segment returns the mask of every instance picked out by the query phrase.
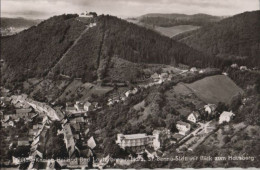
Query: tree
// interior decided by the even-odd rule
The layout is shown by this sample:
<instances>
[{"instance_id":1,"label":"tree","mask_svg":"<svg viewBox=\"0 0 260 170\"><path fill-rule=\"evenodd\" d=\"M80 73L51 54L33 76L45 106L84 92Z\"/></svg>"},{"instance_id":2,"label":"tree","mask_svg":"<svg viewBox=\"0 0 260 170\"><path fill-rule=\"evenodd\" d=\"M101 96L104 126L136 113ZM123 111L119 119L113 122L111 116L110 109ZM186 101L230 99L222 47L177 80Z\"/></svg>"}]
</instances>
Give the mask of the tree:
<instances>
[{"instance_id":1,"label":"tree","mask_svg":"<svg viewBox=\"0 0 260 170\"><path fill-rule=\"evenodd\" d=\"M228 106L224 103L223 102L219 102L217 105L216 111L220 113L224 112L222 111L227 111L228 110Z\"/></svg>"},{"instance_id":2,"label":"tree","mask_svg":"<svg viewBox=\"0 0 260 170\"><path fill-rule=\"evenodd\" d=\"M231 138L228 136L224 136L223 141L225 144L229 142L230 142Z\"/></svg>"},{"instance_id":3,"label":"tree","mask_svg":"<svg viewBox=\"0 0 260 170\"><path fill-rule=\"evenodd\" d=\"M234 96L231 100L230 108L232 111L236 111L242 103L242 97L240 93L239 94Z\"/></svg>"}]
</instances>

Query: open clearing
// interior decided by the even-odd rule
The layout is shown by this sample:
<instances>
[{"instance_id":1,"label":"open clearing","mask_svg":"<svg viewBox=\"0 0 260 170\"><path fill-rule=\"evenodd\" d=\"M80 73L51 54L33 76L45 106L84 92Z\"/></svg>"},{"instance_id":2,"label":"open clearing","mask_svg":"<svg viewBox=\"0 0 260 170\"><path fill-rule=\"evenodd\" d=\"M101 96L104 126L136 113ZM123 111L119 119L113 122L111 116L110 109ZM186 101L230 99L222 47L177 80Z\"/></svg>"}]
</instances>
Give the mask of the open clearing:
<instances>
[{"instance_id":1,"label":"open clearing","mask_svg":"<svg viewBox=\"0 0 260 170\"><path fill-rule=\"evenodd\" d=\"M182 33L189 31L194 30L199 28L199 26L187 25L177 25L179 26L167 27L162 27L156 26L154 29L163 35L164 35L171 38L174 36L179 34Z\"/></svg>"},{"instance_id":2,"label":"open clearing","mask_svg":"<svg viewBox=\"0 0 260 170\"><path fill-rule=\"evenodd\" d=\"M190 84L185 84L188 88L192 90L197 96L199 98L203 101L207 103L211 103L216 104L219 102L229 103L233 96L239 94L239 93L243 94L243 90L236 85L229 77L222 75L217 75L213 76L207 77Z\"/></svg>"}]
</instances>

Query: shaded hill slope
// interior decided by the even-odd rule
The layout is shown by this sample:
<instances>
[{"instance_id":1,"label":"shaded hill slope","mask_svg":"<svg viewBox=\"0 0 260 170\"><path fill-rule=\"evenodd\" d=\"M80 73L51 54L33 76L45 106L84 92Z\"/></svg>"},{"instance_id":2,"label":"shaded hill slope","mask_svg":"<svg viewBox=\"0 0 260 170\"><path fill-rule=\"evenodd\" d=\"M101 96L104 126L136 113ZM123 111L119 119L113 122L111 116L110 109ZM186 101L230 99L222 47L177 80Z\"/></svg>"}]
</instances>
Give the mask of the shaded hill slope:
<instances>
[{"instance_id":1,"label":"shaded hill slope","mask_svg":"<svg viewBox=\"0 0 260 170\"><path fill-rule=\"evenodd\" d=\"M164 27L170 27L180 25L188 25L201 26L208 25L208 24L220 21L223 18L221 17L213 16L205 14L196 14L192 15L180 14L174 14L176 13L170 14L166 14L154 13L150 13L152 14L147 14L140 17L140 21L146 24L154 25Z\"/></svg>"},{"instance_id":2,"label":"shaded hill slope","mask_svg":"<svg viewBox=\"0 0 260 170\"><path fill-rule=\"evenodd\" d=\"M10 80L8 81L23 79L30 77L43 76L47 73L49 68L60 58L73 43L73 42L80 34L85 28L84 24L76 20L75 19L76 15L64 15L60 16L53 17L48 20L44 21L37 26L35 26L16 35L11 36L7 37L1 37L1 58L5 61L2 70L2 80Z\"/></svg>"},{"instance_id":3,"label":"shaded hill slope","mask_svg":"<svg viewBox=\"0 0 260 170\"><path fill-rule=\"evenodd\" d=\"M178 39L182 42L208 55L218 56L218 57L226 59L237 60L242 64L253 65L259 65L260 63L260 11L255 11L253 12L246 12L223 20L210 26L206 26L200 29L193 31L189 33L185 33L182 35L178 35Z\"/></svg>"}]
</instances>

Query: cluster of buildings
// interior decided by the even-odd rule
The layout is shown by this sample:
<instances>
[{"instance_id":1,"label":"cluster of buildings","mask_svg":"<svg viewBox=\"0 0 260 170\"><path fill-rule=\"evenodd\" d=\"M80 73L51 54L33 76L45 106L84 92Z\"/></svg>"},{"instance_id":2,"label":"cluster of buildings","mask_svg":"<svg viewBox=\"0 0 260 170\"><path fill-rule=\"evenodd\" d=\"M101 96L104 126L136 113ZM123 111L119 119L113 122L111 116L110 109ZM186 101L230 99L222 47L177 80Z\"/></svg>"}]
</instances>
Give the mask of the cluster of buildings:
<instances>
[{"instance_id":1,"label":"cluster of buildings","mask_svg":"<svg viewBox=\"0 0 260 170\"><path fill-rule=\"evenodd\" d=\"M240 69L242 71L248 70L249 69L245 66L240 66L239 68L238 64L235 63L231 65L231 68L238 69Z\"/></svg>"},{"instance_id":2,"label":"cluster of buildings","mask_svg":"<svg viewBox=\"0 0 260 170\"><path fill-rule=\"evenodd\" d=\"M1 98L1 105L6 106L8 105L8 101L14 108L14 113L9 115L1 111L1 118L2 126L11 126L15 127L15 123L21 119L29 120L30 123L28 132L25 132L24 137L18 137L21 135L17 135L17 143L13 140L9 147L9 148L20 147L30 147L29 157L24 158L30 163L26 166L33 168L38 166L39 162L35 161L38 158L43 159L47 158L45 157L46 147L51 143L47 141L49 137L50 129L51 124L55 121L60 122L62 129L57 131L57 135L63 134L64 142L68 155L70 159L82 157L85 158L89 156L93 156L92 148L93 150L96 146L96 143L94 137L89 137L88 134L89 130L87 125L89 124L86 113L93 110L102 108L97 103L83 102L77 102L73 104L73 109L68 107L63 110L57 107L53 108L47 104L35 101L31 99L26 95L22 94L23 95L15 95L8 97ZM18 158L13 157L13 164L23 166L25 162L20 162ZM82 162L78 161L72 165L76 167L80 164L88 166L88 162ZM78 149L77 145L78 141L85 149L81 150ZM44 162L40 161L40 164L46 164L47 167L52 162ZM66 166L71 166L72 162L67 162ZM35 117L38 121L33 121ZM54 162L56 166L59 163ZM9 141L11 142L11 138Z\"/></svg>"},{"instance_id":3,"label":"cluster of buildings","mask_svg":"<svg viewBox=\"0 0 260 170\"><path fill-rule=\"evenodd\" d=\"M93 102L91 103L88 101L85 102L77 101L75 103L69 102L66 103L66 107L65 110L67 114L76 116L77 115L85 115L86 117L86 113L90 111L94 111L98 110L102 108L97 102Z\"/></svg>"},{"instance_id":4,"label":"cluster of buildings","mask_svg":"<svg viewBox=\"0 0 260 170\"><path fill-rule=\"evenodd\" d=\"M124 101L129 97L132 95L134 95L139 92L139 89L138 88L134 88L131 90L129 90L125 92L122 96L115 96L113 97L108 99L107 105L110 106L111 106L122 101Z\"/></svg>"},{"instance_id":5,"label":"cluster of buildings","mask_svg":"<svg viewBox=\"0 0 260 170\"><path fill-rule=\"evenodd\" d=\"M154 130L153 135L148 135L144 133L140 134L128 134L126 135L122 134L118 134L117 137L116 143L123 149L131 149L131 150L136 152L137 153L142 153L148 147L153 148L155 151L161 148L163 139L162 138L163 135L161 135L163 131L159 130ZM177 142L182 140L183 139L188 138L191 133L193 123L196 124L202 120L202 118L199 112L198 111L194 111L187 117L187 121L180 121L176 122L176 127L178 131L179 132L172 135L171 136L171 132L168 130L166 134L164 131L165 136L169 139L171 138L176 140ZM221 114L220 115L219 120L219 124L230 121L234 115L232 112L229 112L225 111ZM204 106L203 110L209 114L215 114L216 110L216 105L213 104L209 104ZM203 127L200 127L200 129L197 129L196 133L201 132L198 130L203 130L204 133L208 133L215 129L211 127L208 121L208 124Z\"/></svg>"}]
</instances>

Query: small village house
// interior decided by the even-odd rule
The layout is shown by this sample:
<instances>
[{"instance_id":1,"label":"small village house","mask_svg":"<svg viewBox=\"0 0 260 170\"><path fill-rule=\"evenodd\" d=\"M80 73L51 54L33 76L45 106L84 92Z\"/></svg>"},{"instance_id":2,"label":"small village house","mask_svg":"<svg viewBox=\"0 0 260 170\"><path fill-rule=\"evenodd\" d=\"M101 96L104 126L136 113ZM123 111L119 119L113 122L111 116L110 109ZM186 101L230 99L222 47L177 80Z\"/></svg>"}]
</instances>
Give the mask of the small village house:
<instances>
[{"instance_id":1,"label":"small village house","mask_svg":"<svg viewBox=\"0 0 260 170\"><path fill-rule=\"evenodd\" d=\"M160 79L160 77L158 73L154 73L151 77L154 81L155 82L159 81Z\"/></svg>"},{"instance_id":2,"label":"small village house","mask_svg":"<svg viewBox=\"0 0 260 170\"><path fill-rule=\"evenodd\" d=\"M190 132L191 126L190 124L182 121L178 121L176 125L177 130L178 128L179 134L184 135L186 135Z\"/></svg>"},{"instance_id":3,"label":"small village house","mask_svg":"<svg viewBox=\"0 0 260 170\"><path fill-rule=\"evenodd\" d=\"M231 68L238 68L238 65L235 63L231 65Z\"/></svg>"},{"instance_id":4,"label":"small village house","mask_svg":"<svg viewBox=\"0 0 260 170\"><path fill-rule=\"evenodd\" d=\"M245 66L240 66L240 70L243 71L247 70L247 67Z\"/></svg>"},{"instance_id":5,"label":"small village house","mask_svg":"<svg viewBox=\"0 0 260 170\"><path fill-rule=\"evenodd\" d=\"M194 72L192 73L198 72L197 68L196 67L192 67L190 70L190 72Z\"/></svg>"},{"instance_id":6,"label":"small village house","mask_svg":"<svg viewBox=\"0 0 260 170\"><path fill-rule=\"evenodd\" d=\"M225 111L220 115L219 120L219 124L221 124L225 122L230 122L230 121L235 114L233 112L229 112Z\"/></svg>"},{"instance_id":7,"label":"small village house","mask_svg":"<svg viewBox=\"0 0 260 170\"><path fill-rule=\"evenodd\" d=\"M213 114L216 110L217 106L214 104L208 104L204 106L205 111L209 113L207 114Z\"/></svg>"},{"instance_id":8,"label":"small village house","mask_svg":"<svg viewBox=\"0 0 260 170\"><path fill-rule=\"evenodd\" d=\"M87 101L87 102L84 103L84 109L85 111L89 111L90 109L91 103Z\"/></svg>"},{"instance_id":9,"label":"small village house","mask_svg":"<svg viewBox=\"0 0 260 170\"><path fill-rule=\"evenodd\" d=\"M194 112L196 111L192 112L188 117L187 120L192 121L190 122L196 123L200 121L200 116L199 112Z\"/></svg>"},{"instance_id":10,"label":"small village house","mask_svg":"<svg viewBox=\"0 0 260 170\"><path fill-rule=\"evenodd\" d=\"M96 147L96 143L93 137L93 136L88 140L87 145L92 149L94 149Z\"/></svg>"}]
</instances>

